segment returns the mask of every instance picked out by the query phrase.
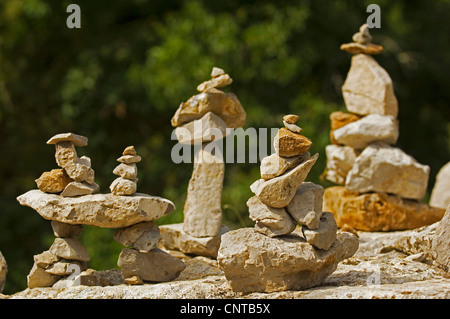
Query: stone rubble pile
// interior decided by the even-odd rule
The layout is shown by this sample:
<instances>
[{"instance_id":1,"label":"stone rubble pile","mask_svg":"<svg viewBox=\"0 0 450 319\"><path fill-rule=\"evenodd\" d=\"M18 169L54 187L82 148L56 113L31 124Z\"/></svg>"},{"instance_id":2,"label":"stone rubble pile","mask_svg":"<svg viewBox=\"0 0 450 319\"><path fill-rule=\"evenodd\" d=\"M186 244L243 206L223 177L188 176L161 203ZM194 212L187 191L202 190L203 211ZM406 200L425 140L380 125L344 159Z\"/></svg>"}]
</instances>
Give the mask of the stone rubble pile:
<instances>
[{"instance_id":1,"label":"stone rubble pile","mask_svg":"<svg viewBox=\"0 0 450 319\"><path fill-rule=\"evenodd\" d=\"M392 80L389 75L370 55L379 53L384 49L380 46L372 44L368 26L364 24L353 37L354 42L342 45L341 49L353 54L350 70L342 88L342 92L348 113L342 112L334 112L330 115L331 125L330 137L332 144L326 147L327 164L325 176L329 181L343 186L331 187L325 190L324 201L324 209L333 213L340 228L346 225L359 230L374 231L401 230L415 228L436 222L442 217L443 211L419 203L426 193L430 169L428 165L423 165L394 145L399 138L398 111L398 103L394 93Z\"/></svg>"},{"instance_id":2,"label":"stone rubble pile","mask_svg":"<svg viewBox=\"0 0 450 319\"><path fill-rule=\"evenodd\" d=\"M249 216L255 223L255 228L244 228L228 232L223 235L217 259L233 289L242 292L268 292L294 289L304 289L318 285L335 270L339 262L353 255L358 247L358 238L352 234L344 232L337 233L337 227L333 214L322 211L323 187L310 182L304 182L310 170L318 158L318 154L310 156L309 150L312 145L311 140L300 134L303 130L295 124L299 117L295 115L288 115L283 118L285 127L280 129L274 140L275 153L263 159L260 166L261 178L249 186L255 195L248 200Z\"/></svg>"},{"instance_id":3,"label":"stone rubble pile","mask_svg":"<svg viewBox=\"0 0 450 319\"><path fill-rule=\"evenodd\" d=\"M165 225L160 228L163 245L168 249L174 249L187 253L211 257L216 257L220 242L220 236L230 228L222 225L222 210L221 203L224 173L225 165L221 154L217 154L210 146L211 142L220 140L226 136L226 129L242 127L245 123L246 114L240 102L234 93L226 93L219 89L232 83L231 77L220 68L214 67L211 73L211 80L203 82L196 88L201 93L191 97L188 101L182 103L171 120L172 126L176 127L175 132L180 144L194 145L197 150L194 159L193 173L189 183L186 200L184 206L184 220L182 224Z\"/></svg>"},{"instance_id":4,"label":"stone rubble pile","mask_svg":"<svg viewBox=\"0 0 450 319\"><path fill-rule=\"evenodd\" d=\"M125 246L118 259L118 265L121 269L121 281L130 284L141 284L145 281L157 282L174 280L185 267L182 261L156 248L160 236L158 227L154 222L159 218L172 212L175 207L171 201L160 197L136 193L137 172L136 163L141 160L132 146L127 147L118 161L122 163L114 169L114 174L121 176L111 184L112 194L92 194L81 190L82 186L70 189L70 196L63 196L71 183L80 183L86 189L93 185L94 174L86 157L78 159L73 147L87 145L87 138L71 133L57 135L49 140L49 144L56 144L57 162L65 171L41 177L38 183L39 190L32 190L16 198L20 204L34 209L45 219L50 220L55 239L49 250L34 256L34 264L27 278L29 288L42 287L67 287L75 284L88 285L107 285L118 282L117 278L106 279L93 269L89 269L87 265L90 259L89 254L78 238L84 225L118 229L114 235L114 239Z\"/></svg>"}]
</instances>

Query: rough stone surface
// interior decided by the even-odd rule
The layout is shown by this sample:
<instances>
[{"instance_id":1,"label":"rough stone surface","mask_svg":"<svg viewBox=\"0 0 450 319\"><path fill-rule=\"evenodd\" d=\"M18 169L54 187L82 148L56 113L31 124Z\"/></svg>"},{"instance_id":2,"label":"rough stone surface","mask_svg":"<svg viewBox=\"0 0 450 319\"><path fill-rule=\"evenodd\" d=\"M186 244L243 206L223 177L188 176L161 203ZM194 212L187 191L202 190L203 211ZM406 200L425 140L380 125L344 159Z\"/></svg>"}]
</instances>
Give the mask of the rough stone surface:
<instances>
[{"instance_id":1,"label":"rough stone surface","mask_svg":"<svg viewBox=\"0 0 450 319\"><path fill-rule=\"evenodd\" d=\"M283 121L287 122L289 124L294 124L298 121L299 117L298 115L293 114L290 114L283 116Z\"/></svg>"},{"instance_id":2,"label":"rough stone surface","mask_svg":"<svg viewBox=\"0 0 450 319\"><path fill-rule=\"evenodd\" d=\"M49 251L45 251L41 253L33 256L34 262L37 266L44 269L56 262L60 259L59 257Z\"/></svg>"},{"instance_id":3,"label":"rough stone surface","mask_svg":"<svg viewBox=\"0 0 450 319\"><path fill-rule=\"evenodd\" d=\"M114 235L114 239L118 242L125 246L130 246L137 250L141 252L148 252L154 248L155 248L161 238L159 227L153 222L143 222L128 227L117 230Z\"/></svg>"},{"instance_id":4,"label":"rough stone surface","mask_svg":"<svg viewBox=\"0 0 450 319\"><path fill-rule=\"evenodd\" d=\"M135 163L129 164L122 163L120 164L114 168L113 173L114 174L121 177L125 179L136 179L137 177L137 167Z\"/></svg>"},{"instance_id":5,"label":"rough stone surface","mask_svg":"<svg viewBox=\"0 0 450 319\"><path fill-rule=\"evenodd\" d=\"M399 134L397 121L391 116L375 114L371 114L364 117L359 120L355 121L333 131L333 135L336 142L339 144L347 145L356 149L362 149L372 142L379 141L389 144L396 144Z\"/></svg>"},{"instance_id":6,"label":"rough stone surface","mask_svg":"<svg viewBox=\"0 0 450 319\"><path fill-rule=\"evenodd\" d=\"M355 42L351 42L353 43L348 43L340 45L340 49L348 52L352 54L366 54L371 55L380 54L384 50L383 46L370 43L368 44L363 44Z\"/></svg>"},{"instance_id":7,"label":"rough stone surface","mask_svg":"<svg viewBox=\"0 0 450 319\"><path fill-rule=\"evenodd\" d=\"M354 149L348 146L326 145L325 149L327 160L326 173L325 175L326 179L334 183L342 185L345 184L345 180L348 173L352 167L357 156Z\"/></svg>"},{"instance_id":8,"label":"rough stone surface","mask_svg":"<svg viewBox=\"0 0 450 319\"><path fill-rule=\"evenodd\" d=\"M306 152L305 154L297 156L291 157L282 157L275 153L272 154L263 158L261 162L260 169L262 179L267 180L281 175L289 169L306 160L310 158L310 153Z\"/></svg>"},{"instance_id":9,"label":"rough stone surface","mask_svg":"<svg viewBox=\"0 0 450 319\"><path fill-rule=\"evenodd\" d=\"M90 165L86 165L86 159L82 159L78 158L74 145L70 142L58 142L55 147L56 148L55 157L58 166L62 167L70 178L76 181L82 182L86 182L90 184L94 183L95 172L93 170Z\"/></svg>"},{"instance_id":10,"label":"rough stone surface","mask_svg":"<svg viewBox=\"0 0 450 319\"><path fill-rule=\"evenodd\" d=\"M208 112L203 116L200 119L192 121L177 127L175 131L175 135L176 135L179 143L184 144L200 144L220 139L226 136L226 130L227 126L225 122L218 116L212 112Z\"/></svg>"},{"instance_id":11,"label":"rough stone surface","mask_svg":"<svg viewBox=\"0 0 450 319\"><path fill-rule=\"evenodd\" d=\"M441 168L436 176L436 180L431 195L429 204L432 206L446 209L450 203L450 161Z\"/></svg>"},{"instance_id":12,"label":"rough stone surface","mask_svg":"<svg viewBox=\"0 0 450 319\"><path fill-rule=\"evenodd\" d=\"M54 220L51 221L51 225L53 232L54 236L58 238L73 238L78 237L81 235L82 229L82 225L73 225L64 223Z\"/></svg>"},{"instance_id":13,"label":"rough stone surface","mask_svg":"<svg viewBox=\"0 0 450 319\"><path fill-rule=\"evenodd\" d=\"M420 200L425 194L428 182L430 167L419 163L413 158L398 148L393 147L381 142L376 142L365 148L361 154L357 157L353 166L347 175L345 184L346 188L352 191L363 193L371 191L378 192L384 192L398 195L405 198Z\"/></svg>"},{"instance_id":14,"label":"rough stone surface","mask_svg":"<svg viewBox=\"0 0 450 319\"><path fill-rule=\"evenodd\" d=\"M312 144L311 140L302 135L291 132L288 128L281 128L275 137L274 142L274 146L276 153L280 156L291 157L295 156L302 155L307 152L311 148Z\"/></svg>"},{"instance_id":15,"label":"rough stone surface","mask_svg":"<svg viewBox=\"0 0 450 319\"><path fill-rule=\"evenodd\" d=\"M124 248L119 256L118 265L121 269L123 278L128 278L134 276L139 276L143 281L161 282L174 280L185 267L185 264L179 259L157 248L154 249L147 253L143 253L133 249Z\"/></svg>"},{"instance_id":16,"label":"rough stone surface","mask_svg":"<svg viewBox=\"0 0 450 319\"><path fill-rule=\"evenodd\" d=\"M162 239L161 243L166 249L177 250L187 254L216 258L220 244L222 235L231 229L226 226L222 225L217 235L209 237L194 237L186 233L183 229L183 223L176 224L164 225L160 226L160 231Z\"/></svg>"},{"instance_id":17,"label":"rough stone surface","mask_svg":"<svg viewBox=\"0 0 450 319\"><path fill-rule=\"evenodd\" d=\"M47 144L57 144L63 142L69 142L73 144L75 146L81 146L79 147L87 146L88 142L88 138L83 136L72 133L61 133L54 136L47 141Z\"/></svg>"},{"instance_id":18,"label":"rough stone surface","mask_svg":"<svg viewBox=\"0 0 450 319\"><path fill-rule=\"evenodd\" d=\"M295 221L292 218L286 211L284 208L276 208L268 206L263 203L259 200L257 196L253 196L247 201L247 205L249 209L249 218L256 222L255 230L268 236L272 237L289 234L295 229L296 225Z\"/></svg>"},{"instance_id":19,"label":"rough stone surface","mask_svg":"<svg viewBox=\"0 0 450 319\"><path fill-rule=\"evenodd\" d=\"M73 197L77 196L90 195L94 193L97 193L99 189L99 185L95 183L91 184L89 184L85 182L79 182L73 181L75 182L70 182L64 189L61 193L60 195L64 197Z\"/></svg>"},{"instance_id":20,"label":"rough stone surface","mask_svg":"<svg viewBox=\"0 0 450 319\"><path fill-rule=\"evenodd\" d=\"M288 129L290 131L294 133L298 133L298 134L302 132L303 130L302 128L295 124L289 123L285 121L283 121L283 123L284 127Z\"/></svg>"},{"instance_id":21,"label":"rough stone surface","mask_svg":"<svg viewBox=\"0 0 450 319\"><path fill-rule=\"evenodd\" d=\"M45 272L55 275L62 276L66 276L72 274L76 266L81 270L86 270L87 268L87 263L85 262L70 260L62 259L52 264L45 269Z\"/></svg>"},{"instance_id":22,"label":"rough stone surface","mask_svg":"<svg viewBox=\"0 0 450 319\"><path fill-rule=\"evenodd\" d=\"M145 221L154 221L163 216L168 214L174 210L175 206L171 201L160 197L136 193L131 196L116 196L109 194L102 194L88 195L81 197L63 197L56 195L44 193L38 190L32 190L16 198L21 205L28 206L32 208L36 211L44 218L50 220L55 220L69 224L78 224L89 225L108 228L119 228L128 226Z\"/></svg>"},{"instance_id":23,"label":"rough stone surface","mask_svg":"<svg viewBox=\"0 0 450 319\"><path fill-rule=\"evenodd\" d=\"M298 224L307 226L310 229L317 229L319 226L320 219L322 215L322 205L324 190L322 186L309 182L304 182L299 186L293 199L286 208L287 212L291 215Z\"/></svg>"},{"instance_id":24,"label":"rough stone surface","mask_svg":"<svg viewBox=\"0 0 450 319\"><path fill-rule=\"evenodd\" d=\"M305 238L307 242L319 249L328 250L334 242L336 238L337 229L337 225L334 218L333 214L328 212L324 212L320 218L320 222L318 228L313 230L304 225L302 227L302 231Z\"/></svg>"},{"instance_id":25,"label":"rough stone surface","mask_svg":"<svg viewBox=\"0 0 450 319\"><path fill-rule=\"evenodd\" d=\"M222 241L217 258L220 266L234 291L247 292L267 292L282 291L292 289L304 289L320 285L337 267L338 262L350 257L355 253L358 247L358 240L355 235L344 232L338 234L337 239L333 245L328 251L318 250L308 243L300 236L296 234L271 238L257 232L250 228L244 228L237 230L231 231L222 236Z\"/></svg>"},{"instance_id":26,"label":"rough stone surface","mask_svg":"<svg viewBox=\"0 0 450 319\"><path fill-rule=\"evenodd\" d=\"M376 193L360 194L347 190L345 187L338 186L327 188L324 193L323 210L331 212L334 214L338 227L342 227L347 225L358 230L369 231L388 231L412 229L431 224L441 219L444 213L444 209L434 208L422 203L412 200L404 199L398 196L381 193Z\"/></svg>"},{"instance_id":27,"label":"rough stone surface","mask_svg":"<svg viewBox=\"0 0 450 319\"><path fill-rule=\"evenodd\" d=\"M342 88L343 95L347 109L350 112L362 115L373 114L390 115L396 118L398 113L398 103L394 93L392 81L388 73L371 56L364 54L355 54L352 58L351 66L346 79Z\"/></svg>"},{"instance_id":28,"label":"rough stone surface","mask_svg":"<svg viewBox=\"0 0 450 319\"><path fill-rule=\"evenodd\" d=\"M449 205L446 212L444 216L437 226L436 231L433 238L432 251L436 255L435 259L441 268L448 272L450 271L450 205Z\"/></svg>"},{"instance_id":29,"label":"rough stone surface","mask_svg":"<svg viewBox=\"0 0 450 319\"><path fill-rule=\"evenodd\" d=\"M122 154L122 155L126 156L124 155L137 155L137 153L133 145L129 146L127 146L124 150Z\"/></svg>"},{"instance_id":30,"label":"rough stone surface","mask_svg":"<svg viewBox=\"0 0 450 319\"><path fill-rule=\"evenodd\" d=\"M55 238L53 243L49 250L53 254L59 257L71 260L85 261L86 262L90 260L90 256L86 249L77 238Z\"/></svg>"},{"instance_id":31,"label":"rough stone surface","mask_svg":"<svg viewBox=\"0 0 450 319\"><path fill-rule=\"evenodd\" d=\"M184 207L184 231L189 234L195 237L212 237L218 234L222 223L222 211L221 204L224 172L225 166L221 157L214 155L203 147L195 156L193 171L188 187L187 196Z\"/></svg>"},{"instance_id":32,"label":"rough stone surface","mask_svg":"<svg viewBox=\"0 0 450 319\"><path fill-rule=\"evenodd\" d=\"M187 102L183 102L177 110L171 121L172 126L176 127L188 122L201 118L204 115L209 112L213 112L225 121L227 127L232 128L242 127L245 123L246 119L246 114L235 94L231 93L225 93L219 90L209 90L208 92L204 92L191 97Z\"/></svg>"},{"instance_id":33,"label":"rough stone surface","mask_svg":"<svg viewBox=\"0 0 450 319\"><path fill-rule=\"evenodd\" d=\"M40 267L38 267L35 263L27 277L27 284L28 288L45 287L50 287L54 284L60 279L61 279L61 276L54 275L45 271L46 270Z\"/></svg>"},{"instance_id":34,"label":"rough stone surface","mask_svg":"<svg viewBox=\"0 0 450 319\"><path fill-rule=\"evenodd\" d=\"M63 169L54 169L50 171L42 173L42 175L37 179L35 181L38 187L42 192L53 193L59 193L65 189L65 188L72 180L65 172Z\"/></svg>"},{"instance_id":35,"label":"rough stone surface","mask_svg":"<svg viewBox=\"0 0 450 319\"><path fill-rule=\"evenodd\" d=\"M339 263L336 270L319 286L313 288L296 291L292 290L269 293L257 293L241 294L232 290L222 271L217 267L217 261L203 257L196 257L180 256L187 266L174 281L168 282L129 286L121 283L121 270L97 271L98 274L115 273L118 280L116 285L104 287L98 286L72 286L68 288L39 288L29 289L10 295L0 295L0 298L23 299L149 299L198 299L227 298L252 299L278 299L282 298L291 299L373 299L450 299L450 280L447 273L431 264L427 261L419 262L408 257L409 253L403 253L396 250L384 248L403 238L410 238L417 230L411 231L381 232L358 232L360 245L356 253L351 257ZM419 242L413 245L419 247Z\"/></svg>"},{"instance_id":36,"label":"rough stone surface","mask_svg":"<svg viewBox=\"0 0 450 319\"><path fill-rule=\"evenodd\" d=\"M118 162L126 164L130 164L137 163L141 161L141 157L138 155L123 155L117 159Z\"/></svg>"},{"instance_id":37,"label":"rough stone surface","mask_svg":"<svg viewBox=\"0 0 450 319\"><path fill-rule=\"evenodd\" d=\"M6 261L3 255L0 250L0 293L3 291L6 279L6 277L8 270Z\"/></svg>"},{"instance_id":38,"label":"rough stone surface","mask_svg":"<svg viewBox=\"0 0 450 319\"><path fill-rule=\"evenodd\" d=\"M330 135L330 139L333 144L337 144L333 134L334 130L338 129L348 124L356 121L360 119L361 117L355 114L351 113L347 113L339 111L335 111L337 112L332 112L330 115L331 128Z\"/></svg>"},{"instance_id":39,"label":"rough stone surface","mask_svg":"<svg viewBox=\"0 0 450 319\"><path fill-rule=\"evenodd\" d=\"M134 194L137 190L137 183L138 179L125 179L121 177L118 177L111 183L110 188L112 194L117 196L126 195L130 195Z\"/></svg>"},{"instance_id":40,"label":"rough stone surface","mask_svg":"<svg viewBox=\"0 0 450 319\"><path fill-rule=\"evenodd\" d=\"M280 176L271 179L266 181L262 179L255 181L250 187L253 193L265 204L272 207L279 208L286 207L294 197L297 189L306 178L310 170L319 156L318 153Z\"/></svg>"},{"instance_id":41,"label":"rough stone surface","mask_svg":"<svg viewBox=\"0 0 450 319\"><path fill-rule=\"evenodd\" d=\"M232 83L232 79L231 78L228 74L224 74L218 75L214 74L217 75L211 79L212 80L206 81L197 86L197 91L202 92L203 92L209 89L216 88L220 88L231 84Z\"/></svg>"},{"instance_id":42,"label":"rough stone surface","mask_svg":"<svg viewBox=\"0 0 450 319\"><path fill-rule=\"evenodd\" d=\"M213 67L212 71L211 72L211 78L215 78L221 75L224 75L225 73L226 72L222 69L217 67Z\"/></svg>"}]
</instances>

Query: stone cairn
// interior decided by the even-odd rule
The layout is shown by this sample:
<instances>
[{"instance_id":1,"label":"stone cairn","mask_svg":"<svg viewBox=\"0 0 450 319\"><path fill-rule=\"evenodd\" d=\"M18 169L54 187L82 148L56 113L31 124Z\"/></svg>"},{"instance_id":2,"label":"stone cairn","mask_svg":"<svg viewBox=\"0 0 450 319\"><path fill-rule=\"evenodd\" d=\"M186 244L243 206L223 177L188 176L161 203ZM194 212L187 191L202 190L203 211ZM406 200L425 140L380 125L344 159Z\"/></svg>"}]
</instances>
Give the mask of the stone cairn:
<instances>
[{"instance_id":1,"label":"stone cairn","mask_svg":"<svg viewBox=\"0 0 450 319\"><path fill-rule=\"evenodd\" d=\"M333 213L339 227L350 227L354 229L366 231L382 231L412 229L433 223L442 218L443 210L435 209L419 202L426 193L430 167L419 163L400 149L393 146L397 141L399 134L398 119L398 103L394 93L392 80L387 72L370 56L382 52L383 46L372 44L368 26L365 23L353 37L354 42L342 45L341 49L353 54L350 69L342 89L343 95L348 113L342 112L334 112L330 115L331 125L330 137L332 144L326 147L327 165L324 177L332 182L343 186L330 187L324 191L324 209Z\"/></svg>"},{"instance_id":2,"label":"stone cairn","mask_svg":"<svg viewBox=\"0 0 450 319\"><path fill-rule=\"evenodd\" d=\"M191 97L188 101L181 104L171 121L172 126L176 128L175 133L180 144L193 145L196 149L193 172L188 187L186 200L184 206L184 219L183 223L160 226L162 242L167 249L172 249L191 254L211 257L215 258L220 244L220 236L230 229L222 224L222 212L221 203L224 173L225 165L221 154L216 154L210 147L213 141L217 142L226 136L228 128L236 128L241 127L245 124L246 114L235 93L226 93L219 89L232 83L231 77L220 68L214 67L211 73L211 80L202 83L196 88L201 93Z\"/></svg>"},{"instance_id":3,"label":"stone cairn","mask_svg":"<svg viewBox=\"0 0 450 319\"><path fill-rule=\"evenodd\" d=\"M159 218L172 212L175 207L171 201L160 197L136 193L137 171L135 163L141 160L132 146L126 148L114 173L120 176L111 186L112 194L92 194L98 191L98 185L94 183L94 172L90 166L90 160L86 157L77 158L74 146L86 146L88 141L86 137L71 133L55 135L47 144L56 144L56 161L63 170L54 170L44 173L36 182L39 189L30 191L16 198L20 204L34 209L45 219L50 220L55 239L49 250L34 256L34 264L27 278L29 288L42 287L66 287L76 284L96 286L113 285L125 282L129 284L140 284L146 281L157 282L174 280L185 267L183 262L155 247L160 238L158 227L154 222ZM118 265L122 270L118 273L114 271L96 271L87 267L90 257L88 252L79 240L83 225L118 229L114 235L114 239L128 248L124 248L119 256Z\"/></svg>"},{"instance_id":4,"label":"stone cairn","mask_svg":"<svg viewBox=\"0 0 450 319\"><path fill-rule=\"evenodd\" d=\"M358 240L355 235L345 232L337 232L337 226L332 213L322 211L323 187L310 182L304 182L310 170L318 158L318 153L311 157L308 151L312 145L312 141L300 134L303 130L295 124L298 118L295 114L283 117L285 127L280 129L274 140L275 153L263 159L260 166L261 178L249 186L255 195L247 201L250 218L256 222L254 228L243 228L223 234L217 260L233 290L243 292L268 292L309 288L320 284L335 270L339 262L353 255L358 247Z\"/></svg>"}]
</instances>

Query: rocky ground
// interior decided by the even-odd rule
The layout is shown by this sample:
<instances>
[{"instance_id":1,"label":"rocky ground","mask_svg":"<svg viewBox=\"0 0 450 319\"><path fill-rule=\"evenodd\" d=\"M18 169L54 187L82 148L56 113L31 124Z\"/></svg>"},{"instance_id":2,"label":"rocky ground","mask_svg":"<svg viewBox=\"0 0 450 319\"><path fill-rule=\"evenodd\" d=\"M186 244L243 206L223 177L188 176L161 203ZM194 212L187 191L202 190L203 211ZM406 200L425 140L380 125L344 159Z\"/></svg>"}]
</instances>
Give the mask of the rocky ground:
<instances>
[{"instance_id":1,"label":"rocky ground","mask_svg":"<svg viewBox=\"0 0 450 319\"><path fill-rule=\"evenodd\" d=\"M204 257L189 257L177 252L170 252L183 259L187 267L174 282L138 285L133 286L122 284L102 287L78 286L67 288L41 288L27 289L10 296L0 295L1 298L52 298L71 299L98 298L103 299L112 298L116 299L157 298L185 299L238 298L268 299L281 298L321 298L370 299L374 298L389 299L423 299L450 298L450 274L437 267L428 252L436 226L436 224L414 230L382 233L372 232L358 232L360 245L358 250L354 256L341 262L335 272L329 276L321 286L301 291L289 291L270 293L258 293L242 294L233 292L223 273L218 267L215 260ZM120 283L120 269L101 272L105 277L114 278Z\"/></svg>"}]
</instances>

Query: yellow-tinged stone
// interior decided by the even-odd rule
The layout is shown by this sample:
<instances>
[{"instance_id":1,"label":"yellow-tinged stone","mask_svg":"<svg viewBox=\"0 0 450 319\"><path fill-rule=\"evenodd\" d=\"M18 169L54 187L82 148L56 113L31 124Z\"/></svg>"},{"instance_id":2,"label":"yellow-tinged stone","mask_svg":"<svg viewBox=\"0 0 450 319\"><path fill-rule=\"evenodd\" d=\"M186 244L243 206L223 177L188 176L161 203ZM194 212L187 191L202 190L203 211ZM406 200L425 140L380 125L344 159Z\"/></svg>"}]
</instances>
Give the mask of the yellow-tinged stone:
<instances>
[{"instance_id":1,"label":"yellow-tinged stone","mask_svg":"<svg viewBox=\"0 0 450 319\"><path fill-rule=\"evenodd\" d=\"M444 209L435 208L423 203L413 200L407 200L395 195L389 195L385 193L372 193L360 194L348 191L345 187L339 186L327 188L325 191L323 201L323 210L332 212L334 214L338 227L351 227L357 230L366 231L389 231L413 229L434 223L440 220L444 213Z\"/></svg>"},{"instance_id":2,"label":"yellow-tinged stone","mask_svg":"<svg viewBox=\"0 0 450 319\"><path fill-rule=\"evenodd\" d=\"M312 145L312 141L304 136L293 132L286 128L280 128L274 140L274 146L276 153L280 156L290 157L304 154L309 150Z\"/></svg>"},{"instance_id":3,"label":"yellow-tinged stone","mask_svg":"<svg viewBox=\"0 0 450 319\"><path fill-rule=\"evenodd\" d=\"M42 192L51 193L58 193L64 190L69 183L73 181L66 173L63 169L54 169L48 172L45 172L37 179L35 181L38 187Z\"/></svg>"}]
</instances>

